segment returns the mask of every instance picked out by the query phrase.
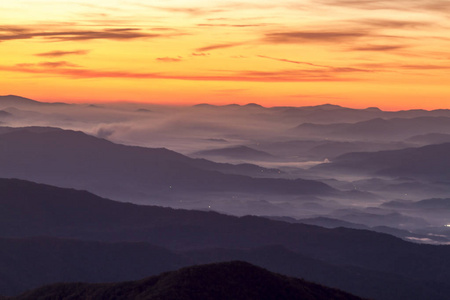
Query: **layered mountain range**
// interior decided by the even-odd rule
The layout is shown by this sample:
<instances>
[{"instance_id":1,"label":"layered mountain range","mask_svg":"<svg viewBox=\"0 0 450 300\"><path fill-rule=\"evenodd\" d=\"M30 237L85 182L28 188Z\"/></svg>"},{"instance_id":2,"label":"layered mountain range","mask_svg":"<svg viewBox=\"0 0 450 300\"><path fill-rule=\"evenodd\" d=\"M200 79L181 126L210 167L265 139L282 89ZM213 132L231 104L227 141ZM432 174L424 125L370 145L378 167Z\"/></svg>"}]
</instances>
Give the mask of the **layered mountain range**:
<instances>
[{"instance_id":1,"label":"layered mountain range","mask_svg":"<svg viewBox=\"0 0 450 300\"><path fill-rule=\"evenodd\" d=\"M15 294L40 285L60 281L82 281L97 282L134 280L196 263L208 263L220 261L243 260L286 275L295 276L345 290L360 296L378 299L425 299L431 295L433 299L445 299L449 287L447 281L449 266L450 247L414 244L391 236L370 231L340 228L332 229L302 224L295 224L248 216L239 218L216 213L174 209L117 202L98 197L87 192L60 188L12 179L1 179L1 239L3 255L0 261L2 268L2 294Z\"/></svg>"},{"instance_id":2,"label":"layered mountain range","mask_svg":"<svg viewBox=\"0 0 450 300\"><path fill-rule=\"evenodd\" d=\"M266 295L271 299L307 297L314 299L356 299L360 297L379 300L424 299L446 300L450 292L450 234L449 219L450 167L449 162L450 110L417 110L389 112L376 108L354 109L328 104L311 107L263 107L257 104L217 106L205 104L189 107L175 107L130 103L72 104L40 102L16 96L0 96L0 261L0 295L29 299L59 297L159 297L163 299L193 299L202 292L215 299L238 298L235 291L252 300ZM356 296L284 276L291 276L346 291ZM264 281L265 293L251 280ZM67 283L41 287L56 282ZM244 274L255 274L255 280ZM243 276L249 280L234 280Z\"/></svg>"}]
</instances>

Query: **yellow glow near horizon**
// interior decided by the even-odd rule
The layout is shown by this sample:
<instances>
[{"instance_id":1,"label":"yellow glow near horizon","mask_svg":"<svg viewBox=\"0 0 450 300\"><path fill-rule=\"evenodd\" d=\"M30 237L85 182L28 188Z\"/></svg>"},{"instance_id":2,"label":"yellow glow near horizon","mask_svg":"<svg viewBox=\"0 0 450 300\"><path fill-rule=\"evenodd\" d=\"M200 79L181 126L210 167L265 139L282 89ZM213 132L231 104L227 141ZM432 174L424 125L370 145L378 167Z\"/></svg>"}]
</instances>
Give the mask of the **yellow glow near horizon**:
<instances>
[{"instance_id":1,"label":"yellow glow near horizon","mask_svg":"<svg viewBox=\"0 0 450 300\"><path fill-rule=\"evenodd\" d=\"M287 105L299 106L331 103L360 108L375 106L389 110L415 108L450 108L450 56L448 52L450 45L450 4L446 1L436 0L359 2L338 0L308 1L249 1L231 2L222 0L202 1L173 0L169 1L90 1L80 0L62 1L18 0L0 4L0 94L14 94L45 101L90 102L123 100L159 103L190 104L205 102L219 104L256 102L266 106Z\"/></svg>"}]
</instances>

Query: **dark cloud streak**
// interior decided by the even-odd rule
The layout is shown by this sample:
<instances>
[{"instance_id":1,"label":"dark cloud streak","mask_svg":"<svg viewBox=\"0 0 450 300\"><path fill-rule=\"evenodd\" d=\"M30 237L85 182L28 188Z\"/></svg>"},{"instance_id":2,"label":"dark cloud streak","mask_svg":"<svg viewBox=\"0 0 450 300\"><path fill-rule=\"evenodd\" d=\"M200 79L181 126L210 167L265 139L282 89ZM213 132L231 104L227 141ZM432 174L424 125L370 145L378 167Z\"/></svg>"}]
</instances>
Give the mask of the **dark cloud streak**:
<instances>
[{"instance_id":1,"label":"dark cloud streak","mask_svg":"<svg viewBox=\"0 0 450 300\"><path fill-rule=\"evenodd\" d=\"M368 70L364 69L349 67L336 67L332 66L322 65L306 62L296 61L287 59L268 57L269 56L258 55L258 57L274 60L282 62L304 65L315 67L324 68L328 69L329 72L335 73L339 73L360 72L372 72L372 70Z\"/></svg>"},{"instance_id":2,"label":"dark cloud streak","mask_svg":"<svg viewBox=\"0 0 450 300\"><path fill-rule=\"evenodd\" d=\"M435 25L435 24L428 22L415 21L403 20L379 19L358 19L353 21L353 22L358 24L361 25L367 25L373 27L379 28L398 29L415 29L421 27L426 27Z\"/></svg>"},{"instance_id":3,"label":"dark cloud streak","mask_svg":"<svg viewBox=\"0 0 450 300\"><path fill-rule=\"evenodd\" d=\"M367 45L365 46L354 47L349 50L356 51L379 51L383 52L392 51L403 49L407 47L406 45Z\"/></svg>"},{"instance_id":4,"label":"dark cloud streak","mask_svg":"<svg viewBox=\"0 0 450 300\"><path fill-rule=\"evenodd\" d=\"M393 1L373 0L322 0L321 3L326 5L333 6L350 7L354 8L370 10L389 9L396 9L397 5Z\"/></svg>"},{"instance_id":5,"label":"dark cloud streak","mask_svg":"<svg viewBox=\"0 0 450 300\"><path fill-rule=\"evenodd\" d=\"M91 51L87 50L83 50L65 51L60 51L56 50L56 51L47 52L35 54L35 56L44 57L59 57L69 55L85 55L89 53Z\"/></svg>"},{"instance_id":6,"label":"dark cloud streak","mask_svg":"<svg viewBox=\"0 0 450 300\"><path fill-rule=\"evenodd\" d=\"M99 39L124 40L142 38L151 38L164 37L164 35L143 32L139 29L135 28L116 28L114 29L104 29L100 31L38 31L40 32L30 31L12 32L0 34L0 41L22 40L24 39L43 38L48 40L63 41L73 41L90 40Z\"/></svg>"},{"instance_id":7,"label":"dark cloud streak","mask_svg":"<svg viewBox=\"0 0 450 300\"><path fill-rule=\"evenodd\" d=\"M391 69L400 70L446 70L450 69L450 65L444 65L446 64L441 65L423 64L410 64L388 63L366 63L364 64L358 64L359 66L377 69L383 69L387 70Z\"/></svg>"},{"instance_id":8,"label":"dark cloud streak","mask_svg":"<svg viewBox=\"0 0 450 300\"><path fill-rule=\"evenodd\" d=\"M172 13L182 13L191 15L196 16L207 15L207 14L224 12L226 10L220 9L208 9L197 7L166 7L147 5L141 5L148 8L150 8L155 9Z\"/></svg>"},{"instance_id":9,"label":"dark cloud streak","mask_svg":"<svg viewBox=\"0 0 450 300\"><path fill-rule=\"evenodd\" d=\"M197 24L197 26L202 27L234 27L238 28L253 27L259 27L265 26L269 25L265 23L257 24L228 24L222 23L218 24L208 23L204 23L200 24Z\"/></svg>"},{"instance_id":10,"label":"dark cloud streak","mask_svg":"<svg viewBox=\"0 0 450 300\"><path fill-rule=\"evenodd\" d=\"M179 62L183 60L182 57L175 57L177 58L169 57L159 57L161 58L156 58L157 61L162 62Z\"/></svg>"},{"instance_id":11,"label":"dark cloud streak","mask_svg":"<svg viewBox=\"0 0 450 300\"><path fill-rule=\"evenodd\" d=\"M127 78L138 79L160 79L177 80L200 81L229 81L252 82L320 82L343 81L353 81L356 79L342 78L336 77L336 72L325 70L284 70L268 72L269 71L243 71L237 72L233 71L229 74L225 75L171 75L159 73L143 73L123 71L104 71L76 68L58 68L55 66L49 68L42 67L42 65L30 64L21 64L12 66L0 66L0 71L20 72L25 73L39 74L60 75L75 79L92 78L119 78L123 79Z\"/></svg>"},{"instance_id":12,"label":"dark cloud streak","mask_svg":"<svg viewBox=\"0 0 450 300\"><path fill-rule=\"evenodd\" d=\"M52 62L48 61L46 62L41 62L36 64L32 63L25 63L17 64L16 67L21 68L33 68L38 67L47 68L51 68L70 67L78 67L80 66L66 61L60 61Z\"/></svg>"},{"instance_id":13,"label":"dark cloud streak","mask_svg":"<svg viewBox=\"0 0 450 300\"><path fill-rule=\"evenodd\" d=\"M262 55L258 55L258 57L274 60L284 62L297 64L313 66L314 67L329 68L329 66L315 64L307 62L296 61L292 60L279 58L275 58L267 56Z\"/></svg>"},{"instance_id":14,"label":"dark cloud streak","mask_svg":"<svg viewBox=\"0 0 450 300\"><path fill-rule=\"evenodd\" d=\"M214 50L218 49L227 48L239 46L245 44L243 43L228 43L226 44L216 44L203 47L195 49L195 51L200 52L202 52Z\"/></svg>"},{"instance_id":15,"label":"dark cloud streak","mask_svg":"<svg viewBox=\"0 0 450 300\"><path fill-rule=\"evenodd\" d=\"M330 6L336 6L349 8L353 8L365 10L386 10L409 11L423 11L423 10L436 12L443 13L448 13L450 10L450 2L443 0L398 0L394 1L388 0L320 0L320 3Z\"/></svg>"},{"instance_id":16,"label":"dark cloud streak","mask_svg":"<svg viewBox=\"0 0 450 300\"><path fill-rule=\"evenodd\" d=\"M281 32L269 33L265 34L264 42L273 43L298 43L315 42L336 43L349 41L368 36L369 34L363 31L348 32L330 31L293 31L291 32Z\"/></svg>"}]
</instances>

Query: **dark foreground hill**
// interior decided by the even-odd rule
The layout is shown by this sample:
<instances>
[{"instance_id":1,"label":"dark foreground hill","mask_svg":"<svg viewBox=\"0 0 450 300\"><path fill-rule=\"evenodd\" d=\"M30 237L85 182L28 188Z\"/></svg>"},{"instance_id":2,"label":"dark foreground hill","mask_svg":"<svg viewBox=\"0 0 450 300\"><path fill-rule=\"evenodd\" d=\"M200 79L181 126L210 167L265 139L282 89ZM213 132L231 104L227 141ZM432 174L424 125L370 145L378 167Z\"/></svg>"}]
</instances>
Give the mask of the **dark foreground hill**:
<instances>
[{"instance_id":1,"label":"dark foreground hill","mask_svg":"<svg viewBox=\"0 0 450 300\"><path fill-rule=\"evenodd\" d=\"M0 237L8 237L1 248L5 251L0 257L0 282L7 288L17 283L16 290L8 290L10 295L26 287L33 287L39 282L46 283L73 278L97 281L105 276L123 273L130 280L134 274L143 275L146 271L144 266L159 266L160 270L170 270L179 263L184 266L186 262L204 263L238 259L248 261L281 273L303 278L345 290L366 297L383 300L409 299L414 300L446 300L450 290L450 247L413 244L388 235L369 231L340 228L330 229L301 224L291 224L253 216L236 217L210 212L179 210L111 201L86 192L65 189L13 179L0 179ZM16 241L12 238L27 238L40 236L91 241L102 241L102 244L48 240ZM87 264L94 266L107 264L103 269L107 274L92 277ZM155 247L136 244L136 242L153 244L159 247L152 258L145 254L142 249ZM155 267L150 267L148 275L154 274ZM122 255L117 255L117 247L123 250ZM115 247L115 242L128 244ZM58 275L46 277L49 273Z\"/></svg>"},{"instance_id":2,"label":"dark foreground hill","mask_svg":"<svg viewBox=\"0 0 450 300\"><path fill-rule=\"evenodd\" d=\"M263 194L326 195L338 192L324 183L311 180L291 180L276 178L255 178L238 174L249 172L261 174L271 170L253 166L220 164L201 159L193 159L163 148L148 148L120 145L79 132L50 128L31 127L27 128L14 128L0 127L0 177L17 178L55 185L89 190L106 197L148 202L152 196L161 198L191 195L198 193L225 192Z\"/></svg>"},{"instance_id":3,"label":"dark foreground hill","mask_svg":"<svg viewBox=\"0 0 450 300\"><path fill-rule=\"evenodd\" d=\"M120 242L110 243L69 239L43 238L34 237L23 239L14 239L0 238L0 294L7 296L17 295L27 290L47 284L58 282L77 282L81 281L94 283L103 282L111 282L135 280L167 271L174 270L191 264L189 260L166 249L146 243Z\"/></svg>"},{"instance_id":4,"label":"dark foreground hill","mask_svg":"<svg viewBox=\"0 0 450 300\"><path fill-rule=\"evenodd\" d=\"M146 243L138 242L105 242L51 238L10 239L0 238L0 295L12 296L40 286L57 282L87 282L92 283L130 281L191 265L238 260L245 261L266 268L271 271L319 283L373 299L387 300L408 299L412 300L423 299L445 300L450 289L448 285L431 282L422 282L394 274L375 271L357 267L333 264L306 256L279 246L268 246L250 249L211 249L207 248L193 251L176 252Z\"/></svg>"},{"instance_id":5,"label":"dark foreground hill","mask_svg":"<svg viewBox=\"0 0 450 300\"><path fill-rule=\"evenodd\" d=\"M209 299L220 300L277 300L281 299L288 300L300 299L321 300L354 300L363 299L347 293L315 284L299 279L288 277L273 273L245 262L234 261L230 262L189 267L137 281L130 282L98 284L76 283L64 283L47 286L28 292L11 299L18 300L57 299L127 299L198 300Z\"/></svg>"}]
</instances>

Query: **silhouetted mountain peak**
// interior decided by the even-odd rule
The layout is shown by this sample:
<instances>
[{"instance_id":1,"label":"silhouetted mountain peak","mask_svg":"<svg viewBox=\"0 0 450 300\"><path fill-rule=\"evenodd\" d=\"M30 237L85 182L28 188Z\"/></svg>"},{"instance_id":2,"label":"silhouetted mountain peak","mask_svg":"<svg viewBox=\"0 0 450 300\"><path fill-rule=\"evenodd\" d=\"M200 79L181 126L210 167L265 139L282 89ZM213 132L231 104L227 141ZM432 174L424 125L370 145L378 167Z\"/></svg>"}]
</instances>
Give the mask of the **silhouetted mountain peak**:
<instances>
[{"instance_id":1,"label":"silhouetted mountain peak","mask_svg":"<svg viewBox=\"0 0 450 300\"><path fill-rule=\"evenodd\" d=\"M345 108L339 105L332 104L326 103L327 104L323 104L319 105L313 107L316 108L317 108L325 110L332 110L341 109Z\"/></svg>"},{"instance_id":2,"label":"silhouetted mountain peak","mask_svg":"<svg viewBox=\"0 0 450 300\"><path fill-rule=\"evenodd\" d=\"M217 106L207 103L201 103L193 105L193 107L215 107Z\"/></svg>"},{"instance_id":3,"label":"silhouetted mountain peak","mask_svg":"<svg viewBox=\"0 0 450 300\"><path fill-rule=\"evenodd\" d=\"M43 102L36 101L31 99L15 95L6 95L4 96L0 96L0 105L4 107L15 106L26 106L47 105L67 105L66 103L56 102L55 103Z\"/></svg>"},{"instance_id":4,"label":"silhouetted mountain peak","mask_svg":"<svg viewBox=\"0 0 450 300\"><path fill-rule=\"evenodd\" d=\"M378 112L382 112L382 110L377 107L369 107L363 110L366 110L364 111Z\"/></svg>"},{"instance_id":5,"label":"silhouetted mountain peak","mask_svg":"<svg viewBox=\"0 0 450 300\"><path fill-rule=\"evenodd\" d=\"M23 294L13 299L19 300L32 299L43 299L47 297L62 299L86 299L90 298L103 299L151 299L182 300L187 299L192 300L197 299L232 300L269 300L282 299L289 300L300 299L323 300L335 299L346 300L354 300L363 299L347 293L302 280L273 273L264 269L242 261L226 262L188 267L141 280L132 282L97 284L65 283L46 286Z\"/></svg>"},{"instance_id":6,"label":"silhouetted mountain peak","mask_svg":"<svg viewBox=\"0 0 450 300\"><path fill-rule=\"evenodd\" d=\"M263 106L255 103L249 103L242 106L247 107L261 108L265 108Z\"/></svg>"},{"instance_id":7,"label":"silhouetted mountain peak","mask_svg":"<svg viewBox=\"0 0 450 300\"><path fill-rule=\"evenodd\" d=\"M0 96L0 104L6 104L10 105L19 104L39 104L40 102L23 97L14 95L3 95L5 96Z\"/></svg>"}]
</instances>

